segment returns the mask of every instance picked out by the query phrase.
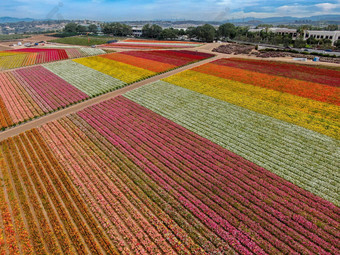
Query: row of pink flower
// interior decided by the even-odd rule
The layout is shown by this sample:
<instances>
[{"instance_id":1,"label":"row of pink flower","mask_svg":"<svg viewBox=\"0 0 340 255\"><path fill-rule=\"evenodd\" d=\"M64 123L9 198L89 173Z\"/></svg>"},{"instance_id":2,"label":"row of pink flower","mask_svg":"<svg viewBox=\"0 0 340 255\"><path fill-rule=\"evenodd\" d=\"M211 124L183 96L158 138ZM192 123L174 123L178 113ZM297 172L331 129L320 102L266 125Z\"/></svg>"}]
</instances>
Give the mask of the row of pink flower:
<instances>
[{"instance_id":1,"label":"row of pink flower","mask_svg":"<svg viewBox=\"0 0 340 255\"><path fill-rule=\"evenodd\" d=\"M145 150L142 142L134 143L123 135L124 130L115 129L116 123L112 123L111 118L105 115L103 116L97 117L99 112L95 111L95 106L78 114L96 128L98 132L102 134L118 148L130 158L133 159L134 163L140 167L157 183L166 190L171 192L174 197L186 208L194 215L216 233L230 245L239 252L246 254L252 254L247 248L258 254L265 254L243 231L238 230L230 224L213 210L207 206L190 192L180 185L176 185L174 180L166 176L165 172L171 166L165 166L155 158L152 158ZM121 128L126 130L127 127L120 126ZM110 111L111 116L114 113ZM129 137L133 139L137 137ZM125 135L131 135L129 133ZM140 152L143 152L143 156Z\"/></svg>"},{"instance_id":2,"label":"row of pink flower","mask_svg":"<svg viewBox=\"0 0 340 255\"><path fill-rule=\"evenodd\" d=\"M268 189L277 194L273 198L279 196L283 197L292 196L288 201L283 201L287 203L291 202L305 210L312 210L307 212L321 218L328 224L336 224L329 221L329 220L333 219L337 221L340 215L340 209L332 203L309 192L262 168L227 150L221 149L221 147L207 139L201 137L181 126L159 115L155 114L150 110L128 100L128 104L133 106L140 115L143 112L151 114L142 115L144 118L148 117L150 121L157 124L162 123L168 128L165 129L176 134L175 130L178 130L178 134L184 145L189 144L194 144L198 143L202 146L201 151L203 150L204 156L212 162L216 162L216 159L221 164L225 164L229 165L231 163L238 165L252 174L255 182L262 184L263 187L271 187ZM115 100L126 100L125 98L119 97ZM337 227L340 225L337 222ZM291 203L289 207L293 206ZM321 215L328 215L329 217Z\"/></svg>"},{"instance_id":3,"label":"row of pink flower","mask_svg":"<svg viewBox=\"0 0 340 255\"><path fill-rule=\"evenodd\" d=\"M293 208L296 213L302 210L313 216L313 223L317 224L320 220L327 224L321 226L334 235L336 233L333 228L327 228L328 225L333 225L337 228L340 227L338 220L340 213L340 209L331 203L302 189L297 186L258 166L248 161L237 155L226 150L221 150L221 147L193 133L173 122L158 115L133 102L123 100L120 97L115 100L121 100L121 103L128 102L121 107L125 108L129 105L133 105L134 112L147 120L149 124L154 124L153 128L158 129L158 125L162 122L163 128L159 131L170 132L175 136L177 140L181 142L182 146L192 145L190 148L196 152L195 157L204 151L204 157L210 161L210 167L215 167L214 171L220 171L220 166L230 165L239 166L243 174L249 178L249 182L253 185L257 185L259 190L264 187L263 193L269 194L270 199L275 199L285 207ZM278 199L281 197L289 197L289 201ZM201 145L198 150L197 143ZM216 167L217 160L219 167ZM179 130L177 134L176 130Z\"/></svg>"},{"instance_id":4,"label":"row of pink flower","mask_svg":"<svg viewBox=\"0 0 340 255\"><path fill-rule=\"evenodd\" d=\"M110 225L115 226L124 237L127 246L130 246L133 252L146 253L146 251L139 243L136 237L132 234L130 229L127 227L125 222L121 219L121 215L116 211L120 210L116 208L117 204L113 201L107 202L103 195L95 186L83 170L81 165L74 158L77 154L72 154L64 144L68 141L61 135L59 135L58 130L52 125L48 125L44 130L50 137L50 139L56 144L52 148L56 154L58 159L63 163L64 168L72 177L74 182L88 203L90 200L95 207L91 207L92 211L96 210L98 212L104 211L103 219L107 219L104 225ZM117 238L118 234L113 232L109 233ZM47 135L43 133L44 137ZM139 234L139 231L135 232Z\"/></svg>"},{"instance_id":5,"label":"row of pink flower","mask_svg":"<svg viewBox=\"0 0 340 255\"><path fill-rule=\"evenodd\" d=\"M98 172L98 176L106 187L111 187L115 192L121 194L118 198L120 203L129 211L129 214L136 218L137 223L142 221L141 225L148 231L146 231L159 246L167 254L173 253L172 248L178 252L188 254L189 252L185 246L189 247L191 253L197 253L202 254L203 250L198 247L187 235L184 231L175 226L171 219L159 210L156 210L158 214L154 214L150 209L155 210L155 205L150 203L146 196L143 200L138 199L137 194L143 193L142 190L134 193L127 185L127 181L125 177L123 182L116 172L118 169L116 165L111 164L107 165L102 158L103 154L93 143L89 141L88 135L82 132L82 124L78 122L76 124L69 120L62 119L60 123L71 136L66 138L70 141L74 138L75 144L79 145L96 164L92 169L99 167L102 172ZM179 235L180 240L163 224L166 222L172 222L170 224L173 231ZM144 216L147 221L141 218L132 206L135 206ZM171 248L165 241L166 239L171 245ZM76 121L75 116L72 116L73 121ZM161 218L162 219L157 219L156 215ZM93 153L94 149L97 153Z\"/></svg>"},{"instance_id":6,"label":"row of pink flower","mask_svg":"<svg viewBox=\"0 0 340 255\"><path fill-rule=\"evenodd\" d=\"M22 96L25 92L25 91L20 85L13 81L13 74L9 72L4 72L0 74L0 82L1 88L0 95L3 100L10 115L14 123L28 119L34 116L32 109L29 108L30 103L26 97Z\"/></svg>"},{"instance_id":7,"label":"row of pink flower","mask_svg":"<svg viewBox=\"0 0 340 255\"><path fill-rule=\"evenodd\" d=\"M168 167L169 163L171 166L171 163L169 162L163 162L165 166L166 164ZM152 147L152 144L157 144L157 141L150 141L152 142L151 145ZM180 183L181 181L183 176L181 176L178 180ZM169 157L169 155L164 155L164 158ZM117 116L114 116L118 119L122 119ZM196 186L200 184L195 183L192 185L196 185ZM180 169L176 169L176 174L179 170ZM213 197L212 199L215 200L219 200ZM143 138L145 136L141 135L143 136L139 136ZM172 166L176 168L176 166L174 165ZM126 124L127 123L123 123L122 125ZM208 191L204 190L206 191L204 192L210 192ZM202 197L199 198L202 199L203 201L204 197L203 200ZM273 249L273 247L270 248ZM170 174L172 173L171 171ZM156 158L156 155L155 156ZM176 180L176 177L175 178ZM229 220L229 217L228 218Z\"/></svg>"},{"instance_id":8,"label":"row of pink flower","mask_svg":"<svg viewBox=\"0 0 340 255\"><path fill-rule=\"evenodd\" d=\"M225 208L229 206L224 204L226 200L230 204L238 205L237 203L248 203L253 200L257 203L258 206L253 206L253 212L247 212L254 217L252 218L257 218L256 213L260 213L266 215L266 213L263 209L270 213L275 213L281 217L280 213L276 211L272 208L267 206L264 206L260 200L253 196L250 196L249 200L246 200L245 197L240 196L237 192L241 194L246 192L247 187L243 190L238 186L234 184L226 187L218 180L211 177L215 174L208 168L204 165L200 165L199 162L195 170L199 172L199 175L196 175L190 171L194 167L189 164L186 166L181 166L187 171L178 177L179 183L182 179L185 179L187 173L191 176L195 176L197 180L201 179L200 182L201 183L188 179L188 182L191 182L193 186L202 185L208 186L212 190L219 190L219 197L209 196L213 201L217 201ZM232 208L228 208L228 212L224 212L227 217L228 221L235 221L233 222L236 226L241 219L244 222L249 222L249 218L245 217L241 218L239 212ZM160 148L158 152L161 155L165 149L163 145L165 141L157 141L157 133L155 139L149 138L150 142L149 146L152 146L152 144L156 144ZM267 245L265 240L269 240L274 238L267 231L262 229L265 234L262 241L263 245ZM250 221L249 225L253 224L253 231L252 235L256 235L256 232L262 233L258 231L262 228L258 226L255 223ZM184 160L178 155L187 155L181 150L178 154L174 154L174 160L176 157L178 162L182 162ZM268 222L259 220L264 228L268 228ZM274 222L269 222L274 225L278 226L282 223L279 221ZM285 231L290 234L295 233L290 228ZM208 194L209 190L204 188L204 186L200 189ZM275 247L269 245L266 250L273 250ZM231 198L224 193L231 194L236 198ZM221 181L227 182L228 179L224 179L222 176ZM175 173L182 173L178 168ZM141 130L143 129L135 125L133 126ZM170 162L164 162L164 165L168 165ZM230 179L235 182L239 180L234 178L235 179ZM248 211L243 207L243 213ZM144 138L144 134L141 134L140 138ZM301 227L296 225L292 227L298 228ZM287 250L287 247L283 248L291 253L292 251ZM169 157L168 155L164 155L164 158ZM265 219L271 220L270 216ZM257 241L259 242L260 237L257 237ZM306 232L303 227L301 231ZM203 169L207 172L204 172L199 169ZM217 207L217 210L224 210ZM210 204L210 207L214 207L214 205ZM286 218L286 222L291 223ZM187 157L190 157L190 151L189 153ZM178 178L176 175L173 179ZM314 249L318 249L317 245ZM203 175L206 179L202 178ZM228 215L229 212L233 213ZM286 224L289 225L295 225L293 224ZM309 232L305 235L308 236ZM284 224L283 227L287 227ZM250 195L246 193L246 195ZM324 240L320 240L321 242Z\"/></svg>"},{"instance_id":9,"label":"row of pink flower","mask_svg":"<svg viewBox=\"0 0 340 255\"><path fill-rule=\"evenodd\" d=\"M61 107L65 107L71 103L79 101L87 98L88 96L84 93L68 83L56 75L41 66L34 67L21 69L14 71L20 75L41 98L45 104L54 109Z\"/></svg>"},{"instance_id":10,"label":"row of pink flower","mask_svg":"<svg viewBox=\"0 0 340 255\"><path fill-rule=\"evenodd\" d=\"M259 198L249 193L250 186L243 189L236 185L232 185L244 196L239 195L227 186L212 177L215 173L216 169L203 168L206 172L204 176L202 171L195 173L203 167L190 162L197 153L175 153L173 145L167 147L163 146L170 143L161 140L158 133L153 134L153 139L150 133L153 128L146 128L142 134L139 130L143 127L129 128L129 124L137 117L129 118L119 113L126 105L120 107L112 102L106 105L91 107L85 115L82 111L79 115L95 124L98 131L113 141L115 146L119 146L124 152L134 158L136 164L140 165L154 180L167 189L175 190L174 195L194 214L222 236L232 245L235 241L239 241L253 252L261 253L261 249L251 241L248 235L235 228L228 220L232 219L229 215L237 215L237 211L230 211L229 202L236 207L238 203L243 206L241 212L247 216L242 219L243 223L247 218L253 219L258 218L253 224L259 224L266 229L259 233L264 239L256 241L261 244L262 248L271 249L277 241L274 236L285 243L290 243L291 248L300 252L306 252L310 249L319 252L336 251L336 247L321 238L335 240L330 234L315 226L309 229L295 221L294 218L304 219L301 217L294 217L290 214L293 219L264 203L261 199L262 193L258 194ZM272 246L265 243L265 237L272 241ZM120 109L102 113L102 109ZM99 114L107 114L99 119L92 116L102 116ZM241 245L236 245L235 249L240 249ZM235 183L238 179L233 179L231 184ZM178 155L186 155L184 159ZM238 166L234 171L239 171ZM232 239L231 234L237 239ZM171 165L172 171L168 170ZM223 192L227 189L229 193ZM234 225L239 221L235 220ZM281 208L278 204L276 208ZM273 235L271 240L269 235ZM229 180L225 177L224 181Z\"/></svg>"},{"instance_id":11,"label":"row of pink flower","mask_svg":"<svg viewBox=\"0 0 340 255\"><path fill-rule=\"evenodd\" d=\"M14 123L18 123L57 109L88 98L88 95L71 85L56 75L41 66L27 68L4 72L0 74L0 96L13 122Z\"/></svg>"},{"instance_id":12,"label":"row of pink flower","mask_svg":"<svg viewBox=\"0 0 340 255\"><path fill-rule=\"evenodd\" d=\"M48 127L45 127L43 132L51 130L49 134L56 146L51 146L56 150L56 154L59 158L63 157L61 161L70 167L65 166L73 177L73 181L78 184L75 185L84 191L80 192L87 197L87 201L89 201L88 194L97 195L97 204L94 208L98 215L98 204L104 212L112 218L115 217L113 222L115 226L119 226L123 236L129 236L130 245L135 252L143 252L147 251L148 254L159 253L159 249L155 246L154 242L167 254L173 254L172 249L162 236L156 231L154 227L139 214L125 197L123 193L116 187L117 183L112 183L106 175L109 168L105 170L105 164L98 165L102 160L97 156L92 153L88 155L83 148L88 148L88 143L83 146L83 141L76 136L82 132L80 130L74 131L78 127L74 126L66 131L65 126L72 124L63 120L60 121L63 125L59 123L49 124ZM184 246L174 239L174 244L178 244L178 248L182 246L182 253ZM145 250L137 245L140 241L145 248ZM130 233L139 233L137 237L139 241ZM95 158L91 160L89 160L91 154ZM130 229L123 229L126 224ZM171 235L171 232L167 231L167 236ZM157 228L162 223L158 221ZM140 225L144 229L138 229ZM147 232L142 235L143 230ZM118 235L111 235L116 238ZM88 192L83 190L88 188Z\"/></svg>"},{"instance_id":13,"label":"row of pink flower","mask_svg":"<svg viewBox=\"0 0 340 255\"><path fill-rule=\"evenodd\" d=\"M247 193L249 186L243 184L244 180L242 179L233 177L229 173L219 176L219 178L214 180L211 176L216 176L216 173L219 169L215 164L209 163L203 161L199 162L199 151L193 154L191 150L185 150L185 144L182 144L177 147L172 147L173 150L178 151L176 155L185 155L190 158L190 162L195 162L199 167L195 169L200 172L196 179L202 179L201 184L197 185L204 185L204 180L200 177L205 176L201 169L204 169L209 175L205 178L209 180L209 186L213 184L217 185L211 187L216 190L216 186L222 186L224 182L229 184L226 187L223 187L221 191L227 190L237 198L239 198L239 202L243 202L244 198L248 197L249 201L253 201L259 208L253 207L253 212L258 212L264 209L267 212L274 215L280 221L284 221L285 224L297 230L307 238L311 236L311 232L305 230L305 226L311 228L311 231L319 236L312 236L317 244L318 243L326 249L334 250L330 244L335 243L338 236L334 228L332 229L328 224L328 229L333 235L323 230L318 228L313 224L300 215L295 214L287 209L286 206L283 206L276 203L271 203L270 206L264 205L262 201L271 200L271 198L264 196L269 191L265 189L263 192L256 192L257 197ZM154 136L155 140L151 140L151 144L157 144L161 147L165 144L176 144L173 140L174 138L167 133L162 136L165 141L158 142L160 134L157 132ZM156 130L159 125L151 127L149 125L150 121L148 119L148 126L145 131ZM135 124L132 127L142 130L143 129ZM334 219L331 224L339 225ZM182 162L183 158L179 157L177 161ZM127 105L122 105L121 108L127 108ZM292 234L291 230L288 229L286 232ZM165 148L161 148L160 153L165 150ZM296 221L302 224L302 227L295 222ZM239 196L238 194L244 194L244 197ZM181 137L177 138L182 142ZM265 223L262 226L267 227ZM189 169L192 167L188 164ZM323 241L323 239L327 240L328 242ZM133 120L137 120L135 116ZM239 171L239 167L235 166ZM190 174L190 176L194 176L194 174ZM228 183L232 179L232 183ZM209 170L214 168L214 171ZM235 185L236 182L239 185ZM252 187L255 184L251 184ZM313 247L316 249L319 247Z\"/></svg>"},{"instance_id":14,"label":"row of pink flower","mask_svg":"<svg viewBox=\"0 0 340 255\"><path fill-rule=\"evenodd\" d=\"M91 139L91 142L87 141L87 145L92 144L91 149L105 161L113 169L119 167L115 173L128 187L124 188L124 194L130 194L132 190L140 199L137 204L137 196L130 196L130 201L143 212L150 222L162 232L164 238L166 238L176 250L183 251L182 245L185 244L192 254L203 254L203 252L187 234L192 234L196 242L213 254L217 253L223 250L225 251L229 249L219 241L217 236L213 236L208 230L202 230L208 238L206 239L193 229L193 226L198 227L200 224L189 217L188 223L176 212L179 211L182 215L186 210L180 206L177 200L173 200L169 195L146 176L143 171L138 169L126 156L117 150L102 136L98 133L86 122L75 114L69 117L74 123L73 128L80 127L82 132L77 130L77 134L84 132L83 139L87 140ZM164 224L177 236L172 238L170 233L163 224ZM212 240L219 248L213 247L213 244L207 240ZM185 228L186 232L178 226L176 222ZM161 225L155 216L160 217ZM115 185L119 185L119 181L115 181ZM137 174L138 173L142 176L140 180ZM201 225L200 229L205 229ZM169 218L170 214L173 218ZM166 211L169 215L165 214ZM177 241L177 237L180 241ZM137 186L137 184L142 186Z\"/></svg>"}]
</instances>

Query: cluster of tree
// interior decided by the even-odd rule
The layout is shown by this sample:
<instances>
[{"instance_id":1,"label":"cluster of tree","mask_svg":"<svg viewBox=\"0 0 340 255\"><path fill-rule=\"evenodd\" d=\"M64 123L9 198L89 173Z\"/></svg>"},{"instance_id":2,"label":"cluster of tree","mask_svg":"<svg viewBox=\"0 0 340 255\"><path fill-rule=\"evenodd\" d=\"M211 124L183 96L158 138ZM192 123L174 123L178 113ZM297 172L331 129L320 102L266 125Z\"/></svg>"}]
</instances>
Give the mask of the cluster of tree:
<instances>
[{"instance_id":1,"label":"cluster of tree","mask_svg":"<svg viewBox=\"0 0 340 255\"><path fill-rule=\"evenodd\" d=\"M112 23L106 23L102 25L102 30L104 34L111 34L115 36L125 36L132 35L132 27L128 25L116 22Z\"/></svg>"},{"instance_id":2,"label":"cluster of tree","mask_svg":"<svg viewBox=\"0 0 340 255\"><path fill-rule=\"evenodd\" d=\"M64 31L66 33L72 33L74 34L79 33L83 33L88 32L97 33L98 30L97 25L93 24L91 24L88 26L83 26L79 24L77 24L73 22L69 23L65 26Z\"/></svg>"},{"instance_id":3,"label":"cluster of tree","mask_svg":"<svg viewBox=\"0 0 340 255\"><path fill-rule=\"evenodd\" d=\"M245 34L248 28L241 27L237 27L229 22L218 27L218 29L211 25L207 24L200 26L194 27L190 27L185 31L182 29L177 29L171 28L163 29L157 25L150 25L148 24L143 27L142 32L142 36L147 38L168 39L175 39L180 36L187 35L189 39L194 39L199 41L208 42L212 42L221 38L224 39L232 39L238 34Z\"/></svg>"}]
</instances>

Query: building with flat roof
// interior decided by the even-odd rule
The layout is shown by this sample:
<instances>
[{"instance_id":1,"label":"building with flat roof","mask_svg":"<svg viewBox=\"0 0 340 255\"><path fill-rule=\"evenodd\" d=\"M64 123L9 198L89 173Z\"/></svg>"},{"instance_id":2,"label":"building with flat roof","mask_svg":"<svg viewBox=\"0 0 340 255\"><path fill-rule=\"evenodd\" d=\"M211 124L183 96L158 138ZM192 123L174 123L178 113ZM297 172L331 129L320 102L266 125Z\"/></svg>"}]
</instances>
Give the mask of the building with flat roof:
<instances>
[{"instance_id":1,"label":"building with flat roof","mask_svg":"<svg viewBox=\"0 0 340 255\"><path fill-rule=\"evenodd\" d=\"M296 39L297 35L297 29L281 28L270 28L267 30L276 34L283 35L288 35L292 36L293 39Z\"/></svg>"},{"instance_id":2,"label":"building with flat roof","mask_svg":"<svg viewBox=\"0 0 340 255\"><path fill-rule=\"evenodd\" d=\"M318 40L324 39L328 39L332 41L332 45L334 45L335 41L340 40L340 31L317 31L308 30L304 31L304 40L306 40L310 38L314 38Z\"/></svg>"},{"instance_id":3,"label":"building with flat roof","mask_svg":"<svg viewBox=\"0 0 340 255\"><path fill-rule=\"evenodd\" d=\"M142 35L142 27L132 27L132 32L133 36L137 37L141 37Z\"/></svg>"},{"instance_id":4,"label":"building with flat roof","mask_svg":"<svg viewBox=\"0 0 340 255\"><path fill-rule=\"evenodd\" d=\"M289 35L293 38L291 39L296 39L296 38L298 34L296 29L283 28L271 27L273 28L268 28L268 32L271 32L275 34L284 35ZM267 29L265 28L251 28L253 29L249 29L248 32L257 33L261 33L259 32L264 31Z\"/></svg>"}]
</instances>

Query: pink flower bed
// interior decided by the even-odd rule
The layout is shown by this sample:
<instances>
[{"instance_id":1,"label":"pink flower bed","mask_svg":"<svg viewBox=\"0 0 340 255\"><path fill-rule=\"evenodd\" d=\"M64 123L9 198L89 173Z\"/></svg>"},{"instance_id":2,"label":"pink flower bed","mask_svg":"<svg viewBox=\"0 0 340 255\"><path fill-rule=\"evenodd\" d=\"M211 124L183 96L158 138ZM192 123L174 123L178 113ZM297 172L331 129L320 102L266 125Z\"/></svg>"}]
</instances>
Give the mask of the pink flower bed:
<instances>
[{"instance_id":1,"label":"pink flower bed","mask_svg":"<svg viewBox=\"0 0 340 255\"><path fill-rule=\"evenodd\" d=\"M90 107L77 114L82 118L99 133L112 143L113 147L125 155L155 183L163 190L170 192L173 199L177 200L185 211L189 212L212 232L238 252L245 254L259 254L284 252L290 254L315 252L325 254L336 253L339 247L336 241L339 235L335 229L339 227L338 217L340 210L332 204L300 188L240 157L128 100L122 97L118 97L95 106Z\"/></svg>"}]
</instances>

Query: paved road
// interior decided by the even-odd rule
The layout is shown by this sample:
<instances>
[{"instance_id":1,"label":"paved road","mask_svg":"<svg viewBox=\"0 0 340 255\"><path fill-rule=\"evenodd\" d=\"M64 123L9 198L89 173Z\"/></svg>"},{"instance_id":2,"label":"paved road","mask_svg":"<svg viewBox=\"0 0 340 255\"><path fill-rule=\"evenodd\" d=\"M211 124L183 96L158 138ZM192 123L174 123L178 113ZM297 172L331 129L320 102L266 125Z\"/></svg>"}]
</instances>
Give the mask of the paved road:
<instances>
[{"instance_id":1,"label":"paved road","mask_svg":"<svg viewBox=\"0 0 340 255\"><path fill-rule=\"evenodd\" d=\"M226 57L224 54L219 54L217 56L182 67L150 78L133 84L118 90L96 97L55 112L41 117L39 118L9 129L0 133L0 141L19 134L29 130L40 126L49 122L60 118L75 112L77 112L87 107L104 101L109 99L123 94L129 91L137 88L152 82L154 82L167 77L188 69L202 65L221 58Z\"/></svg>"}]
</instances>

